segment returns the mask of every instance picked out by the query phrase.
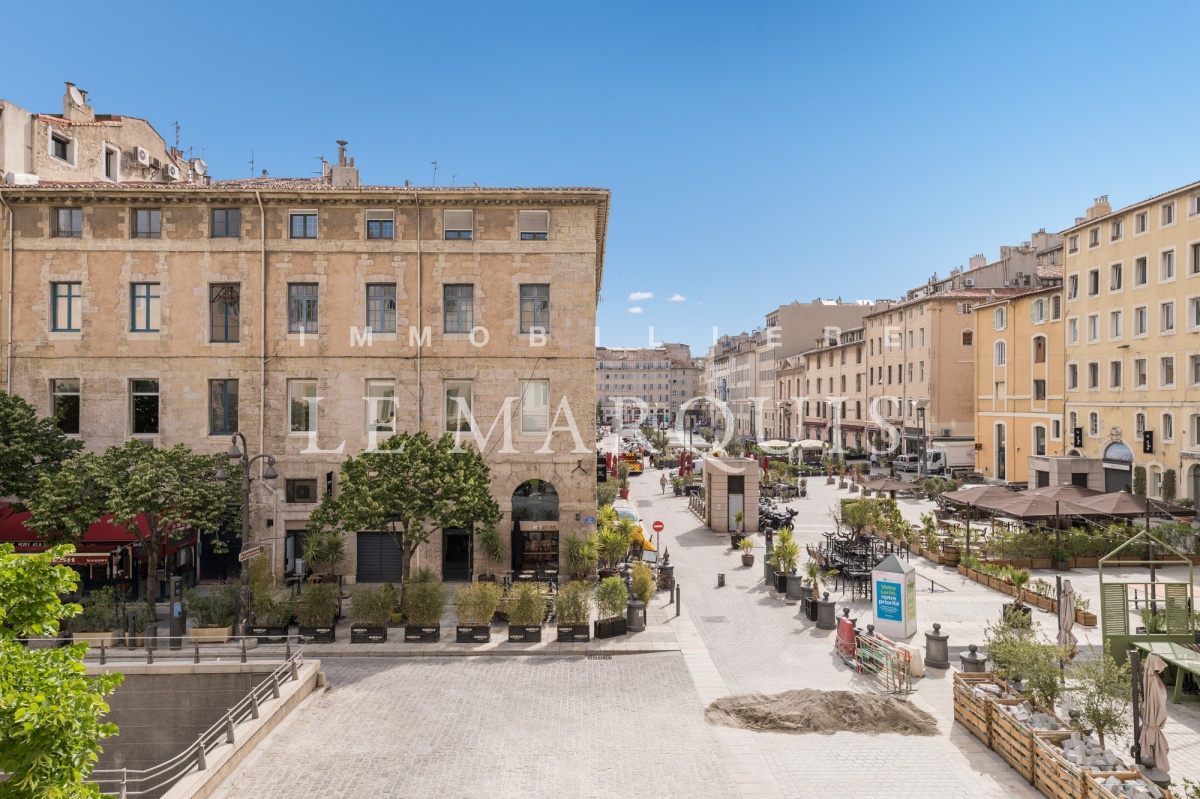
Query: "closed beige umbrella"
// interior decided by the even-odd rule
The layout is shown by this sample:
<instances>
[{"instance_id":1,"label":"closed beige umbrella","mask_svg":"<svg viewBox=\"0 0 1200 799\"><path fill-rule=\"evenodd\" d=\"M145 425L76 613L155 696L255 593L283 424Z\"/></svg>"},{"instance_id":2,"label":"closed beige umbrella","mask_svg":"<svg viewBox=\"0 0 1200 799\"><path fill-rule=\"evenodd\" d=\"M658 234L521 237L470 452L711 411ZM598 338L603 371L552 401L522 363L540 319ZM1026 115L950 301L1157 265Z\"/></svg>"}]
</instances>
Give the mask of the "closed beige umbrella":
<instances>
[{"instance_id":1,"label":"closed beige umbrella","mask_svg":"<svg viewBox=\"0 0 1200 799\"><path fill-rule=\"evenodd\" d=\"M1141 707L1142 725L1139 742L1143 756L1153 761L1155 768L1164 772L1170 772L1168 757L1169 746L1163 732L1167 717L1167 693L1160 675L1168 666L1157 654L1150 654L1145 661L1143 680L1143 703Z\"/></svg>"},{"instance_id":2,"label":"closed beige umbrella","mask_svg":"<svg viewBox=\"0 0 1200 799\"><path fill-rule=\"evenodd\" d=\"M1070 646L1074 653L1077 643L1077 639L1073 632L1075 602L1074 591L1070 580L1063 580L1058 610L1059 629L1056 642L1061 646Z\"/></svg>"}]
</instances>

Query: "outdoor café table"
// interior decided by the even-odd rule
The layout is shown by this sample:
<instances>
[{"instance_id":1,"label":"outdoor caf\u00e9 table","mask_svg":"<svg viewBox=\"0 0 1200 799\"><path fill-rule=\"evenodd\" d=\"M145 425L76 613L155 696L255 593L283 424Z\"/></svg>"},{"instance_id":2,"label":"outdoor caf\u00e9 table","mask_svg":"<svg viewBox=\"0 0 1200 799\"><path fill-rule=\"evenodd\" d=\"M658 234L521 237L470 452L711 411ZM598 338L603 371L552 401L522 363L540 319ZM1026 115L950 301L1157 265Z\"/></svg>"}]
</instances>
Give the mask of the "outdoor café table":
<instances>
[{"instance_id":1,"label":"outdoor caf\u00e9 table","mask_svg":"<svg viewBox=\"0 0 1200 799\"><path fill-rule=\"evenodd\" d=\"M1147 653L1157 654L1163 661L1177 668L1173 699L1173 703L1181 702L1183 695L1183 672L1189 672L1200 684L1200 652L1196 648L1174 642L1158 641L1135 640L1130 643L1135 647Z\"/></svg>"}]
</instances>

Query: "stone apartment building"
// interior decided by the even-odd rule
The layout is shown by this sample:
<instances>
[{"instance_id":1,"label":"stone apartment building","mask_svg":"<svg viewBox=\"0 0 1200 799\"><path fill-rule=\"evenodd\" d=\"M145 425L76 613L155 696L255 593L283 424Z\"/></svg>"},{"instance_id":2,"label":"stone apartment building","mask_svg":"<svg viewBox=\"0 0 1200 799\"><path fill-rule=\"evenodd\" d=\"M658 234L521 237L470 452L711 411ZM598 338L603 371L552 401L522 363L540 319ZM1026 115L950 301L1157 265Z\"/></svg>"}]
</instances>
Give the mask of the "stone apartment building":
<instances>
[{"instance_id":1,"label":"stone apartment building","mask_svg":"<svg viewBox=\"0 0 1200 799\"><path fill-rule=\"evenodd\" d=\"M644 402L647 417L657 424L674 424L681 405L698 394L700 368L693 364L688 344L667 344L651 348L596 348L595 379L596 399L603 411L603 419L611 424L623 414L628 421L641 421L643 409L636 405L636 401ZM618 398L624 398L624 409L618 408Z\"/></svg>"},{"instance_id":2,"label":"stone apartment building","mask_svg":"<svg viewBox=\"0 0 1200 799\"><path fill-rule=\"evenodd\" d=\"M800 354L804 364L805 388L803 407L803 438L838 444L841 449L864 449L867 441L866 435L868 418L866 377L867 347L864 328L860 326L818 339L817 346Z\"/></svg>"},{"instance_id":3,"label":"stone apartment building","mask_svg":"<svg viewBox=\"0 0 1200 799\"><path fill-rule=\"evenodd\" d=\"M609 193L599 188L506 189L362 186L344 150L322 178L161 183L74 178L0 187L0 269L7 318L3 322L4 385L97 451L136 437L166 448L180 442L199 452L224 453L235 430L246 434L251 450L276 456L279 480L256 482L252 503L253 543L266 547L277 570L293 570L306 520L345 458L398 431L456 432L486 457L513 561L490 569L523 568L556 565L560 536L584 532L584 518L594 510L595 310L602 276ZM342 570L352 581L398 579L399 553L384 534L360 533L349 540ZM415 565L430 567L454 581L483 571L470 531L447 530L421 548ZM514 516L539 521L536 548L514 529Z\"/></svg>"},{"instance_id":4,"label":"stone apartment building","mask_svg":"<svg viewBox=\"0 0 1200 799\"><path fill-rule=\"evenodd\" d=\"M1090 487L1117 491L1133 483L1133 469L1145 468L1148 496L1161 496L1164 479L1177 481L1176 497L1200 500L1200 325L1200 183L1192 183L1113 211L1107 197L1100 197L1063 235L1066 243L1064 260L1065 410L1066 459L1045 465L1053 472L1087 473Z\"/></svg>"}]
</instances>

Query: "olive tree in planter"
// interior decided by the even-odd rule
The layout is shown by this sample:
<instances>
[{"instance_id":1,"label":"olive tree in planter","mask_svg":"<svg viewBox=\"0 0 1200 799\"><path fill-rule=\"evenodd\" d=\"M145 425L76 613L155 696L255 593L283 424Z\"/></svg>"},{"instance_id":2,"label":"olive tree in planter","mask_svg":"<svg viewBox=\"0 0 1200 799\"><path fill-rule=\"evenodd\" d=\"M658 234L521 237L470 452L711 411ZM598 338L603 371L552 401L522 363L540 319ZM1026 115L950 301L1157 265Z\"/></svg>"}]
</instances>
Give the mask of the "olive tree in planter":
<instances>
[{"instance_id":1,"label":"olive tree in planter","mask_svg":"<svg viewBox=\"0 0 1200 799\"><path fill-rule=\"evenodd\" d=\"M351 626L351 644L381 643L387 641L387 624L395 604L395 590L389 583L377 584L356 584L350 594Z\"/></svg>"},{"instance_id":2,"label":"olive tree in planter","mask_svg":"<svg viewBox=\"0 0 1200 799\"><path fill-rule=\"evenodd\" d=\"M339 590L334 583L313 583L305 586L297 604L298 632L301 637L310 639L315 643L331 643L335 641L336 631L335 623L339 602Z\"/></svg>"},{"instance_id":3,"label":"olive tree in planter","mask_svg":"<svg viewBox=\"0 0 1200 799\"><path fill-rule=\"evenodd\" d=\"M754 563L754 553L753 555L754 544L753 540L748 537L743 537L738 544L738 548L741 553L741 562L744 567L752 567Z\"/></svg>"},{"instance_id":4,"label":"olive tree in planter","mask_svg":"<svg viewBox=\"0 0 1200 799\"><path fill-rule=\"evenodd\" d=\"M406 621L404 640L409 643L436 643L440 637L440 624L444 611L447 598L445 584L435 579L423 579L419 581L411 581L402 588L402 605Z\"/></svg>"},{"instance_id":5,"label":"olive tree in planter","mask_svg":"<svg viewBox=\"0 0 1200 799\"><path fill-rule=\"evenodd\" d=\"M490 641L491 621L501 601L503 590L499 585L493 582L477 582L462 586L457 590L454 600L457 619L456 636L456 643L486 643Z\"/></svg>"},{"instance_id":6,"label":"olive tree in planter","mask_svg":"<svg viewBox=\"0 0 1200 799\"><path fill-rule=\"evenodd\" d=\"M121 600L115 588L110 586L93 591L82 599L82 611L69 619L67 625L73 641L90 643L94 648L102 645L110 647L116 644L121 636L121 617L123 609Z\"/></svg>"},{"instance_id":7,"label":"olive tree in planter","mask_svg":"<svg viewBox=\"0 0 1200 799\"><path fill-rule=\"evenodd\" d=\"M542 627L547 608L547 601L539 584L535 582L524 582L515 584L512 588L508 603L508 641L514 643L541 643Z\"/></svg>"},{"instance_id":8,"label":"olive tree in planter","mask_svg":"<svg viewBox=\"0 0 1200 799\"><path fill-rule=\"evenodd\" d=\"M596 589L595 597L598 618L594 625L594 634L597 639L604 639L626 634L627 628L625 613L629 597L628 590L620 577L615 576L602 579Z\"/></svg>"},{"instance_id":9,"label":"olive tree in planter","mask_svg":"<svg viewBox=\"0 0 1200 799\"><path fill-rule=\"evenodd\" d=\"M1092 657L1075 661L1068 675L1067 692L1078 709L1078 720L1084 728L1093 730L1098 737L1101 748L1105 745L1105 736L1123 736L1130 725L1130 692L1131 668L1128 661L1118 664L1112 657L1107 646L1102 652L1094 653Z\"/></svg>"},{"instance_id":10,"label":"olive tree in planter","mask_svg":"<svg viewBox=\"0 0 1200 799\"><path fill-rule=\"evenodd\" d=\"M190 639L195 643L225 643L231 637L236 616L238 587L232 583L216 586L206 595L195 589L188 589L184 595L184 606L192 622L189 632Z\"/></svg>"},{"instance_id":11,"label":"olive tree in planter","mask_svg":"<svg viewBox=\"0 0 1200 799\"><path fill-rule=\"evenodd\" d=\"M586 642L590 640L590 630L589 623L591 615L592 595L590 587L583 582L571 582L561 588L555 599L555 613L557 620L557 641L563 643Z\"/></svg>"}]
</instances>

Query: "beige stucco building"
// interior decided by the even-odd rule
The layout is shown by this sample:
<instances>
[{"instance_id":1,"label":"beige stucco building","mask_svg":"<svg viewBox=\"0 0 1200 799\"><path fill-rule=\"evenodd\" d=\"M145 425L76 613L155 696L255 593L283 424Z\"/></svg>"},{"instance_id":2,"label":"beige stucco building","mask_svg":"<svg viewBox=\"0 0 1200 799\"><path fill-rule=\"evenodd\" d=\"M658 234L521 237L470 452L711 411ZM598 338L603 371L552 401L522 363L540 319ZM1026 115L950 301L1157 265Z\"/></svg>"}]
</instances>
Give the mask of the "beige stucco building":
<instances>
[{"instance_id":1,"label":"beige stucco building","mask_svg":"<svg viewBox=\"0 0 1200 799\"><path fill-rule=\"evenodd\" d=\"M1133 483L1133 468L1147 469L1147 494L1161 497L1164 476L1173 471L1178 497L1200 500L1200 202L1200 183L1193 183L1114 211L1105 196L1100 198L1063 235L1067 245L1064 263L1065 395L1067 454L1084 458L1095 487L1119 490Z\"/></svg>"},{"instance_id":2,"label":"beige stucco building","mask_svg":"<svg viewBox=\"0 0 1200 799\"><path fill-rule=\"evenodd\" d=\"M816 346L802 353L804 367L803 438L828 442L844 450L866 448L867 399L865 327L860 326L817 340Z\"/></svg>"},{"instance_id":3,"label":"beige stucco building","mask_svg":"<svg viewBox=\"0 0 1200 799\"><path fill-rule=\"evenodd\" d=\"M644 416L657 424L674 424L682 405L698 395L700 366L693 363L688 344L668 344L649 348L596 348L595 379L596 398L603 412L602 420L612 424L621 414L629 421L640 421ZM618 403L624 405L624 409L618 409Z\"/></svg>"},{"instance_id":4,"label":"beige stucco building","mask_svg":"<svg viewBox=\"0 0 1200 799\"><path fill-rule=\"evenodd\" d=\"M254 543L266 547L277 569L294 569L300 530L344 458L397 431L457 432L482 450L492 473L492 492L506 515L501 527L513 558L499 570L528 565L529 546L512 531L514 506L539 517L538 565L557 563L559 536L582 531L594 509L595 311L602 274L609 194L600 188L504 189L363 186L344 153L323 178L164 183L84 179L1 187L4 387L48 414L64 414L64 426L94 451L137 437L164 447L182 443L199 452L226 452L235 429L247 435L252 451L276 455L279 480L256 485L253 498ZM456 580L484 571L469 534L451 530L420 549L416 562ZM344 573L351 579L392 579L399 574L394 548L378 534L361 533L348 542ZM530 479L537 479L536 500L513 496ZM474 426L458 415L469 409Z\"/></svg>"}]
</instances>

